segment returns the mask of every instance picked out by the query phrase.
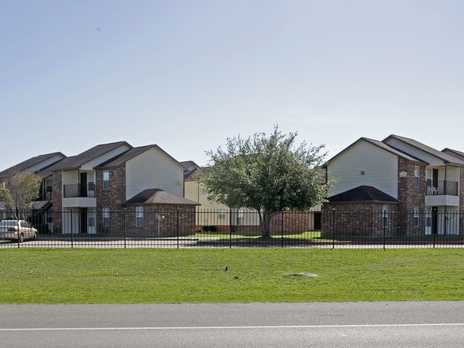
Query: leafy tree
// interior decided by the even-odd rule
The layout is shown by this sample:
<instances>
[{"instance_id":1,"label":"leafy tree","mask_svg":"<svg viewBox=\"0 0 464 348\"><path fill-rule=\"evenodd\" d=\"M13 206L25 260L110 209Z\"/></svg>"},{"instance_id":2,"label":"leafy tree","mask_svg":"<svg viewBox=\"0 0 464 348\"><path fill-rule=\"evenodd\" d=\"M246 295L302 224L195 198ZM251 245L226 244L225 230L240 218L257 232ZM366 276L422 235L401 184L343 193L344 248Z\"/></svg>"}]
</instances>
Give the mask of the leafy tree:
<instances>
[{"instance_id":1,"label":"leafy tree","mask_svg":"<svg viewBox=\"0 0 464 348\"><path fill-rule=\"evenodd\" d=\"M270 239L270 228L272 216L277 212L288 209L306 209L321 203L326 193L326 188L321 179L321 175L317 168L322 162L326 154L323 146L313 146L304 142L296 143L297 133L282 133L276 125L271 134L257 133L250 137L244 138L240 137L228 138L224 147L220 147L215 151L207 152L211 165L203 179L210 197L232 208L253 208L258 212L262 237Z\"/></svg>"},{"instance_id":2,"label":"leafy tree","mask_svg":"<svg viewBox=\"0 0 464 348\"><path fill-rule=\"evenodd\" d=\"M10 191L4 186L0 186L0 202L2 202L5 206L5 208L10 209L13 207L13 202Z\"/></svg>"},{"instance_id":3,"label":"leafy tree","mask_svg":"<svg viewBox=\"0 0 464 348\"><path fill-rule=\"evenodd\" d=\"M41 179L39 176L32 174L17 174L10 179L7 184L10 192L14 208L17 210L30 208L31 202L38 198L40 189Z\"/></svg>"}]
</instances>

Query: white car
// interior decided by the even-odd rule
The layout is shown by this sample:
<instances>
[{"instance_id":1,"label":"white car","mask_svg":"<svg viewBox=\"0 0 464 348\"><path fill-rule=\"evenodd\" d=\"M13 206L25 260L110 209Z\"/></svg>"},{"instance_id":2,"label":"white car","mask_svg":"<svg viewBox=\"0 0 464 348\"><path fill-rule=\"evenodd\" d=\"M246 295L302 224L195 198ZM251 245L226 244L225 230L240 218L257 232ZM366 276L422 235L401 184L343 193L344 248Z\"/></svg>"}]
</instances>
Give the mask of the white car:
<instances>
[{"instance_id":1,"label":"white car","mask_svg":"<svg viewBox=\"0 0 464 348\"><path fill-rule=\"evenodd\" d=\"M37 230L30 225L30 223L24 220L2 220L0 223L0 239L16 241L20 242L20 243L27 239L36 239L38 234Z\"/></svg>"}]
</instances>

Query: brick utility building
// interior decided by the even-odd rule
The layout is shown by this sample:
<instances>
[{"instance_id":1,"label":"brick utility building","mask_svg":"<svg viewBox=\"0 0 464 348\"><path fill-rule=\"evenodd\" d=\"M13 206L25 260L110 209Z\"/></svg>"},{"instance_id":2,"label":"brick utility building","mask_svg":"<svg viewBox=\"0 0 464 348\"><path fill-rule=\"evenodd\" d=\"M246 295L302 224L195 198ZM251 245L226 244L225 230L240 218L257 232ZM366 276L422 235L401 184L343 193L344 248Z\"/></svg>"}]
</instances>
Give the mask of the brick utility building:
<instances>
[{"instance_id":1,"label":"brick utility building","mask_svg":"<svg viewBox=\"0 0 464 348\"><path fill-rule=\"evenodd\" d=\"M362 137L330 159L325 165L329 188L328 201L322 206L322 237L332 236L358 238L373 237L408 237L437 234L442 235L455 235L464 233L462 211L464 207L464 153L450 149L438 150L412 139L396 135L391 135L382 141Z\"/></svg>"},{"instance_id":2,"label":"brick utility building","mask_svg":"<svg viewBox=\"0 0 464 348\"><path fill-rule=\"evenodd\" d=\"M25 164L18 165L2 172L4 175L26 169L42 178L42 185L39 199L32 204L33 214L40 217L42 233L93 235L110 235L126 234L130 236L172 236L191 233L195 224L194 210L197 203L184 198L183 168L180 163L157 145L135 147L124 141L97 145L77 155L68 157L60 153L37 157Z\"/></svg>"}]
</instances>

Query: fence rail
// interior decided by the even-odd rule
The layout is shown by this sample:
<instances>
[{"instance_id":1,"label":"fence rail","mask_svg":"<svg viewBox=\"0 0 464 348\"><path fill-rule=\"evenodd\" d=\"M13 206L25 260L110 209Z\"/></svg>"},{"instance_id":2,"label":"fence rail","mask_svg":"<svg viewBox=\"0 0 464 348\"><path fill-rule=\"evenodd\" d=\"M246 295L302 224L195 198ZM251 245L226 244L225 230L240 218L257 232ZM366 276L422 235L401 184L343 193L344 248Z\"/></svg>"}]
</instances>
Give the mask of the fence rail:
<instances>
[{"instance_id":1,"label":"fence rail","mask_svg":"<svg viewBox=\"0 0 464 348\"><path fill-rule=\"evenodd\" d=\"M0 248L55 248L195 248L278 247L309 248L399 248L410 247L447 248L464 247L464 213L455 211L441 211L434 209L430 211L401 213L370 211L348 212L333 210L321 213L312 211L286 211L274 213L269 224L269 235L263 236L259 215L253 210L186 210L168 209L164 210L150 209L99 210L88 208L74 208L60 211L35 211L31 210L13 211L0 211Z\"/></svg>"}]
</instances>

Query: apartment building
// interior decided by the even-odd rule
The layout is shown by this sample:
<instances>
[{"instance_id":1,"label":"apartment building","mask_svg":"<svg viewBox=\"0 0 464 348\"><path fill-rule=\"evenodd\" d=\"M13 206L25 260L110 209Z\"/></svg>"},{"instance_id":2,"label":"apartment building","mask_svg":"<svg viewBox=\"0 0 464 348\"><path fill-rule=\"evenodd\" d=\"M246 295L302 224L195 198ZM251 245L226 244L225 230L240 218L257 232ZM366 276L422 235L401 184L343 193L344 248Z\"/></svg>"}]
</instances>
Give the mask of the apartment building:
<instances>
[{"instance_id":1,"label":"apartment building","mask_svg":"<svg viewBox=\"0 0 464 348\"><path fill-rule=\"evenodd\" d=\"M35 221L49 233L66 234L97 235L124 233L135 235L151 234L156 232L159 236L175 234L180 222L181 232L190 233L194 225L194 211L197 203L183 198L183 169L180 163L157 145L135 147L124 141L120 141L95 146L74 156L67 157L61 153L54 153L35 157L0 172L0 177L5 181L13 175L20 173L33 173L43 178L39 198L31 204Z\"/></svg>"},{"instance_id":2,"label":"apartment building","mask_svg":"<svg viewBox=\"0 0 464 348\"><path fill-rule=\"evenodd\" d=\"M368 138L361 138L330 159L325 165L327 178L329 185L328 201L323 206L323 234L344 234L352 236L368 236L379 237L386 233L388 237L396 237L441 234L439 235L455 235L464 233L462 213L464 206L464 153L451 149L440 151L413 139L396 135L391 135L382 141Z\"/></svg>"}]
</instances>

